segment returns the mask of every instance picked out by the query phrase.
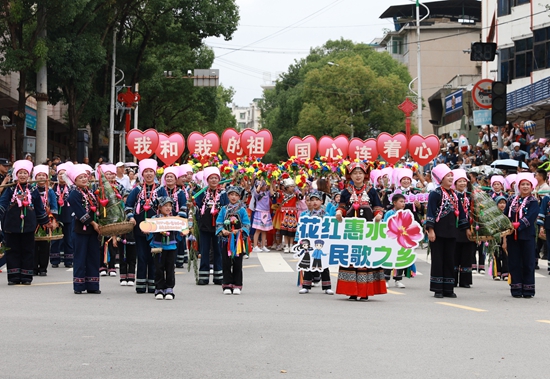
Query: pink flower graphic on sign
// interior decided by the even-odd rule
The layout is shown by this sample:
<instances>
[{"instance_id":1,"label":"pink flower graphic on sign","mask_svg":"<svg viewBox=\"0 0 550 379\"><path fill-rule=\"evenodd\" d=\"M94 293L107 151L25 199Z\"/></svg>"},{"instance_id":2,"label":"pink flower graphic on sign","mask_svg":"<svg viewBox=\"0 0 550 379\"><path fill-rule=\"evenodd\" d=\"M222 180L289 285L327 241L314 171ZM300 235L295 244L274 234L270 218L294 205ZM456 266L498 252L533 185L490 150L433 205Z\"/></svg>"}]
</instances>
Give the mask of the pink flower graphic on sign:
<instances>
[{"instance_id":1,"label":"pink flower graphic on sign","mask_svg":"<svg viewBox=\"0 0 550 379\"><path fill-rule=\"evenodd\" d=\"M408 211L399 210L397 213L388 219L388 226L387 235L388 237L397 239L399 245L405 248L412 248L416 246L418 242L423 238L423 234L420 225L415 221L411 212L407 210Z\"/></svg>"}]
</instances>

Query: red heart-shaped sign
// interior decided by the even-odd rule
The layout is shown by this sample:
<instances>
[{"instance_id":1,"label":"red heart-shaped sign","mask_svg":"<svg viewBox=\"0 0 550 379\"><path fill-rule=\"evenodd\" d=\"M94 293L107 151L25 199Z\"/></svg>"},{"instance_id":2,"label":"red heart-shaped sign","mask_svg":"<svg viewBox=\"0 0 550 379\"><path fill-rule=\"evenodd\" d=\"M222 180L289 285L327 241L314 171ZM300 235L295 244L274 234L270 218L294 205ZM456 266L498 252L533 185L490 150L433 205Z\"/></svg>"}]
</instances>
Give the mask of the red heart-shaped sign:
<instances>
[{"instance_id":1,"label":"red heart-shaped sign","mask_svg":"<svg viewBox=\"0 0 550 379\"><path fill-rule=\"evenodd\" d=\"M317 150L317 140L312 136L310 135L302 138L295 136L290 139L287 144L287 152L290 157L294 157L304 159L308 159L313 160L316 154Z\"/></svg>"},{"instance_id":2,"label":"red heart-shaped sign","mask_svg":"<svg viewBox=\"0 0 550 379\"><path fill-rule=\"evenodd\" d=\"M414 161L416 161L419 165L423 166L429 163L436 158L439 153L440 147L440 143L438 137L434 135L429 135L425 137L421 135L416 134L411 136L409 140L409 152Z\"/></svg>"},{"instance_id":3,"label":"red heart-shaped sign","mask_svg":"<svg viewBox=\"0 0 550 379\"><path fill-rule=\"evenodd\" d=\"M379 155L389 164L395 164L400 158L404 156L407 150L407 139L404 133L399 133L392 135L388 133L384 132L377 137L377 146Z\"/></svg>"},{"instance_id":4,"label":"red heart-shaped sign","mask_svg":"<svg viewBox=\"0 0 550 379\"><path fill-rule=\"evenodd\" d=\"M373 161L377 159L379 154L378 155L377 141L371 138L364 141L358 138L353 138L349 144L349 153L350 159L357 159L363 161Z\"/></svg>"},{"instance_id":5,"label":"red heart-shaped sign","mask_svg":"<svg viewBox=\"0 0 550 379\"><path fill-rule=\"evenodd\" d=\"M222 148L225 153L230 160L235 160L244 156L244 152L241 147L240 142L241 134L234 129L230 128L223 131L221 138L221 142Z\"/></svg>"},{"instance_id":6,"label":"red heart-shaped sign","mask_svg":"<svg viewBox=\"0 0 550 379\"><path fill-rule=\"evenodd\" d=\"M220 146L220 140L218 135L214 132L208 132L204 135L198 132L192 132L187 139L187 143L190 154L196 154L202 157L205 156L209 156L213 153L218 153Z\"/></svg>"},{"instance_id":7,"label":"red heart-shaped sign","mask_svg":"<svg viewBox=\"0 0 550 379\"><path fill-rule=\"evenodd\" d=\"M240 141L241 147L246 155L252 158L262 158L269 150L272 144L272 137L271 132L267 129L262 129L257 132L252 129L246 129L241 132L241 137Z\"/></svg>"},{"instance_id":8,"label":"red heart-shaped sign","mask_svg":"<svg viewBox=\"0 0 550 379\"><path fill-rule=\"evenodd\" d=\"M329 160L335 160L339 158L337 157L345 158L348 156L348 152L349 142L347 136L341 135L334 138L328 136L324 136L319 139L318 148L319 154L321 157L325 157Z\"/></svg>"},{"instance_id":9,"label":"red heart-shaped sign","mask_svg":"<svg viewBox=\"0 0 550 379\"><path fill-rule=\"evenodd\" d=\"M126 140L127 146L132 155L139 160L145 159L151 157L155 152L157 148L159 142L159 138L158 133L155 129L149 129L142 131L137 129L133 129L126 135Z\"/></svg>"},{"instance_id":10,"label":"red heart-shaped sign","mask_svg":"<svg viewBox=\"0 0 550 379\"><path fill-rule=\"evenodd\" d=\"M185 148L185 140L183 136L179 133L175 132L168 136L164 133L159 133L159 143L155 152L157 156L165 165L169 166L176 162L180 157L183 153Z\"/></svg>"}]
</instances>

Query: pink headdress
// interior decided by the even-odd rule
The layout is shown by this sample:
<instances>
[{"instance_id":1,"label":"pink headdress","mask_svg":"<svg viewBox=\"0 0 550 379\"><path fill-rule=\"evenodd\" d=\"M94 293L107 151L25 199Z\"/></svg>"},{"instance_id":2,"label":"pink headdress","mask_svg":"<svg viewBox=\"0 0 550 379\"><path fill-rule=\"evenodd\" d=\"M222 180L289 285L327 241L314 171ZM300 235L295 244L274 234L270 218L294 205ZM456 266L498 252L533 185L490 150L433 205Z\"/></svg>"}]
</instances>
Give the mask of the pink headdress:
<instances>
[{"instance_id":1,"label":"pink headdress","mask_svg":"<svg viewBox=\"0 0 550 379\"><path fill-rule=\"evenodd\" d=\"M377 169L375 169L370 172L370 180L372 184L372 185L376 187L378 184L378 179L381 175L381 170Z\"/></svg>"},{"instance_id":2,"label":"pink headdress","mask_svg":"<svg viewBox=\"0 0 550 379\"><path fill-rule=\"evenodd\" d=\"M441 184L442 179L447 175L452 172L450 168L445 164L439 164L432 170L431 174L433 179L436 184Z\"/></svg>"},{"instance_id":3,"label":"pink headdress","mask_svg":"<svg viewBox=\"0 0 550 379\"><path fill-rule=\"evenodd\" d=\"M81 164L77 164L72 166L67 169L66 174L73 183L74 183L76 178L81 175L84 174L88 175L86 165Z\"/></svg>"},{"instance_id":4,"label":"pink headdress","mask_svg":"<svg viewBox=\"0 0 550 379\"><path fill-rule=\"evenodd\" d=\"M381 170L381 175L379 176L383 178L386 174L388 177L388 185L391 184L392 184L392 176L393 168L391 167L386 167Z\"/></svg>"},{"instance_id":5,"label":"pink headdress","mask_svg":"<svg viewBox=\"0 0 550 379\"><path fill-rule=\"evenodd\" d=\"M204 169L204 173L203 180L206 182L211 175L217 175L221 180L221 175L218 167L213 166L209 166Z\"/></svg>"},{"instance_id":6,"label":"pink headdress","mask_svg":"<svg viewBox=\"0 0 550 379\"><path fill-rule=\"evenodd\" d=\"M396 180L395 185L397 186L401 184L401 180L404 178L410 178L412 182L413 174L413 173L411 169L407 168L398 168L400 169L395 169L394 172L397 171L396 176Z\"/></svg>"},{"instance_id":7,"label":"pink headdress","mask_svg":"<svg viewBox=\"0 0 550 379\"><path fill-rule=\"evenodd\" d=\"M179 166L179 171L177 176L180 177L185 175L189 173L193 174L193 169L191 165L187 164L182 164L184 165Z\"/></svg>"},{"instance_id":8,"label":"pink headdress","mask_svg":"<svg viewBox=\"0 0 550 379\"><path fill-rule=\"evenodd\" d=\"M512 184L516 182L516 180L517 174L509 174L505 179L505 183L504 183L506 190L515 190L515 188L512 188Z\"/></svg>"},{"instance_id":9,"label":"pink headdress","mask_svg":"<svg viewBox=\"0 0 550 379\"><path fill-rule=\"evenodd\" d=\"M49 166L45 165L38 165L34 167L33 172L32 179L35 180L36 180L36 175L40 173L44 173L49 179Z\"/></svg>"},{"instance_id":10,"label":"pink headdress","mask_svg":"<svg viewBox=\"0 0 550 379\"><path fill-rule=\"evenodd\" d=\"M495 176L492 176L490 181L491 187L495 182L499 182L504 188L505 186L505 178L503 176L499 175L494 175Z\"/></svg>"},{"instance_id":11,"label":"pink headdress","mask_svg":"<svg viewBox=\"0 0 550 379\"><path fill-rule=\"evenodd\" d=\"M74 166L74 165L71 161L57 165L57 173L58 173L63 170L67 171L70 167Z\"/></svg>"},{"instance_id":12,"label":"pink headdress","mask_svg":"<svg viewBox=\"0 0 550 379\"><path fill-rule=\"evenodd\" d=\"M153 159L147 158L149 159L144 159L139 162L139 173L142 178L143 178L143 172L148 169L152 169L155 173L158 167L157 161Z\"/></svg>"},{"instance_id":13,"label":"pink headdress","mask_svg":"<svg viewBox=\"0 0 550 379\"><path fill-rule=\"evenodd\" d=\"M19 160L13 163L13 176L16 177L19 170L26 170L30 176L31 172L32 173L33 168L33 164L31 161L24 159L26 160Z\"/></svg>"},{"instance_id":14,"label":"pink headdress","mask_svg":"<svg viewBox=\"0 0 550 379\"><path fill-rule=\"evenodd\" d=\"M522 181L527 181L531 183L533 191L536 187L537 187L538 183L533 174L534 173L527 172L524 172L517 174L516 181L516 190L517 192Z\"/></svg>"},{"instance_id":15,"label":"pink headdress","mask_svg":"<svg viewBox=\"0 0 550 379\"><path fill-rule=\"evenodd\" d=\"M464 169L456 169L452 170L453 174L453 184L456 183L457 180L461 179L465 179L468 181L470 181L466 172Z\"/></svg>"},{"instance_id":16,"label":"pink headdress","mask_svg":"<svg viewBox=\"0 0 550 379\"><path fill-rule=\"evenodd\" d=\"M167 174L173 174L176 178L177 180L180 170L178 166L172 166L165 169L161 179L161 183L164 187L166 184L165 178Z\"/></svg>"},{"instance_id":17,"label":"pink headdress","mask_svg":"<svg viewBox=\"0 0 550 379\"><path fill-rule=\"evenodd\" d=\"M116 166L112 164L101 164L103 165L99 165L95 173L95 176L98 181L100 177L101 176L100 171L104 174L108 172L110 172L114 174L116 174Z\"/></svg>"}]
</instances>

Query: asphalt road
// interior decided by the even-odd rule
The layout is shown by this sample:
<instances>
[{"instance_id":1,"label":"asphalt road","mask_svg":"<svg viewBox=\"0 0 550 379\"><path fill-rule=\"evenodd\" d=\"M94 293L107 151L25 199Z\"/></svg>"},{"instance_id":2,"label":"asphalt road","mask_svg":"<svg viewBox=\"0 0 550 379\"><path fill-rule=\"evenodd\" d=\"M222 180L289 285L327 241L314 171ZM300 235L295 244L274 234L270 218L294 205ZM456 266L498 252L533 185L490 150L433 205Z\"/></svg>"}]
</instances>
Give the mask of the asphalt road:
<instances>
[{"instance_id":1,"label":"asphalt road","mask_svg":"<svg viewBox=\"0 0 550 379\"><path fill-rule=\"evenodd\" d=\"M457 288L458 299L434 299L429 290L429 264L421 258L417 263L418 271L423 274L411 279L404 279L405 289L390 288L389 294L372 298L367 302L352 302L341 296L324 295L319 287L304 295L298 295L296 264L290 255L264 253L260 261L256 253L244 263L244 288L241 296L224 296L219 285L195 286L192 272L177 269L174 301L158 301L148 294L136 294L132 287L120 287L118 278L101 278L102 295L72 294L72 273L63 268L49 269L48 277L37 277L31 286L8 286L5 271L0 276L0 313L2 320L1 341L0 378L347 378L397 377L404 378L547 378L550 329L550 281L544 261L536 278L536 296L532 299L511 298L507 283L494 281L489 276L475 275L472 289ZM335 270L332 277L334 289L337 281Z\"/></svg>"}]
</instances>

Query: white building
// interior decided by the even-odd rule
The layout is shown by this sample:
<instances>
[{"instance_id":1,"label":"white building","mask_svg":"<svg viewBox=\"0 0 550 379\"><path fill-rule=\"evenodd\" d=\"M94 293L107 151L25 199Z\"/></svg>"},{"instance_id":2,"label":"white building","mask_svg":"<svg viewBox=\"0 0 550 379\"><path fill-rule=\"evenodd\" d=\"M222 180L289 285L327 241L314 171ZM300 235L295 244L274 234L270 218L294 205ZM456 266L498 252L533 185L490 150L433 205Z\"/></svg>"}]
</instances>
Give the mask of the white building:
<instances>
[{"instance_id":1,"label":"white building","mask_svg":"<svg viewBox=\"0 0 550 379\"><path fill-rule=\"evenodd\" d=\"M508 122L513 123L528 120L534 120L537 124L536 136L540 137L545 136L550 138L550 8L547 1L525 0L482 0L482 18L483 22L482 37L482 42L496 42L500 53L500 68L497 59L493 62L482 63L482 77L495 80L500 79L507 83L507 102Z\"/></svg>"},{"instance_id":2,"label":"white building","mask_svg":"<svg viewBox=\"0 0 550 379\"><path fill-rule=\"evenodd\" d=\"M241 131L248 128L257 131L261 128L261 113L259 105L259 101L262 100L257 98L252 101L249 106L245 107L241 107L233 104L232 109L232 113L236 120L237 120L238 130Z\"/></svg>"}]
</instances>

